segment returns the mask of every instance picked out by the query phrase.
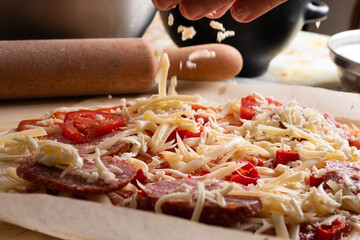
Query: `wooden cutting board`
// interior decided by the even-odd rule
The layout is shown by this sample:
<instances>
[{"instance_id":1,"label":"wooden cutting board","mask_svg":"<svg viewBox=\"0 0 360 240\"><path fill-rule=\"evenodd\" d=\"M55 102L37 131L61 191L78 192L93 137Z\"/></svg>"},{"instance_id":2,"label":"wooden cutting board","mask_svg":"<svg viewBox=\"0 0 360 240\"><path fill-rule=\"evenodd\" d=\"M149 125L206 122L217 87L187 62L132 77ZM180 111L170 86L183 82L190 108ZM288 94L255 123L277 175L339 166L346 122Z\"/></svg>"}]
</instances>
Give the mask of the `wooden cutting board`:
<instances>
[{"instance_id":1,"label":"wooden cutting board","mask_svg":"<svg viewBox=\"0 0 360 240\"><path fill-rule=\"evenodd\" d=\"M44 234L28 230L21 227L20 227L0 221L0 233L1 239L22 240L58 240L58 238L55 238L50 236L44 235Z\"/></svg>"}]
</instances>

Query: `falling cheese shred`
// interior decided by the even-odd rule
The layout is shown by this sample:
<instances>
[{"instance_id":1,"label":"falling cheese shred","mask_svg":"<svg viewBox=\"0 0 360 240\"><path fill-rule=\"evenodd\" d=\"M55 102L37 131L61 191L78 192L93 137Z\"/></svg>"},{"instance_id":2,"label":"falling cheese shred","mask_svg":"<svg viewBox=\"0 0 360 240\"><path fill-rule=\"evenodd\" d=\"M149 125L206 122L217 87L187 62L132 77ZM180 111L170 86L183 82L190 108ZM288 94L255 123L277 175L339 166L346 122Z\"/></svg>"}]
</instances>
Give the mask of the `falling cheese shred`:
<instances>
[{"instance_id":1,"label":"falling cheese shred","mask_svg":"<svg viewBox=\"0 0 360 240\"><path fill-rule=\"evenodd\" d=\"M159 89L159 96L161 97L165 97L166 95L166 83L168 75L168 73L170 65L169 59L167 53L164 53L161 60L161 65L160 70L156 77L155 82L158 83Z\"/></svg>"},{"instance_id":2,"label":"falling cheese shred","mask_svg":"<svg viewBox=\"0 0 360 240\"><path fill-rule=\"evenodd\" d=\"M196 31L194 27L192 26L188 27L182 26L184 25L179 25L177 31L177 32L182 34L182 41L187 41L185 40L193 39L196 34Z\"/></svg>"}]
</instances>

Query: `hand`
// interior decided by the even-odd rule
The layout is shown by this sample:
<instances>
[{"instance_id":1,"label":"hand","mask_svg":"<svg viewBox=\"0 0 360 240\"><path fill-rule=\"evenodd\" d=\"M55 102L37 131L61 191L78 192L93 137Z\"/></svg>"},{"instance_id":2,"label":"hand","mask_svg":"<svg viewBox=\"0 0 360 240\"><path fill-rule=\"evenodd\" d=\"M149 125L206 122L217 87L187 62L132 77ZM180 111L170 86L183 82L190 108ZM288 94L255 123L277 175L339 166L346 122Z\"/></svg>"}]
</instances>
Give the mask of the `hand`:
<instances>
[{"instance_id":1,"label":"hand","mask_svg":"<svg viewBox=\"0 0 360 240\"><path fill-rule=\"evenodd\" d=\"M205 17L211 18L215 19L220 17L224 14L231 8L231 13L234 19L240 22L249 22L260 16L275 7L286 1L287 0L152 0L155 6L160 10L168 10L174 7L178 4L181 12L183 16L191 20L196 20Z\"/></svg>"}]
</instances>

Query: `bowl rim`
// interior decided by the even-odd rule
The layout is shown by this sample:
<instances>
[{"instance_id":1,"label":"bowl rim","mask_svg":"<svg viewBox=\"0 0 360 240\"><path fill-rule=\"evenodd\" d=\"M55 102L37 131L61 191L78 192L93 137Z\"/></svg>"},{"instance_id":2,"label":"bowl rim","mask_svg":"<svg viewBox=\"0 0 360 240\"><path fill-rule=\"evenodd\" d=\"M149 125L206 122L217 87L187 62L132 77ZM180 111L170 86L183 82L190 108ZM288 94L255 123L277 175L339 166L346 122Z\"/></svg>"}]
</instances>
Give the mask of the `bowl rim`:
<instances>
[{"instance_id":1,"label":"bowl rim","mask_svg":"<svg viewBox=\"0 0 360 240\"><path fill-rule=\"evenodd\" d=\"M351 70L347 68L350 64L352 70L353 69L358 70L356 74L360 74L360 63L342 55L337 52L336 49L338 47L353 44L360 44L360 29L355 29L357 30L352 30L340 32L331 36L328 41L328 47L330 51L330 55L335 63L337 65L348 70ZM344 66L345 61L346 62L347 62L346 66ZM339 62L338 60L337 62L337 58L341 61Z\"/></svg>"},{"instance_id":2,"label":"bowl rim","mask_svg":"<svg viewBox=\"0 0 360 240\"><path fill-rule=\"evenodd\" d=\"M336 48L342 46L353 44L360 44L360 29L355 29L357 30L351 30L337 33L331 36L328 41L328 47L330 51L334 56L334 57L338 57L355 65L359 65L360 67L360 63L353 60L340 54L336 51Z\"/></svg>"}]
</instances>

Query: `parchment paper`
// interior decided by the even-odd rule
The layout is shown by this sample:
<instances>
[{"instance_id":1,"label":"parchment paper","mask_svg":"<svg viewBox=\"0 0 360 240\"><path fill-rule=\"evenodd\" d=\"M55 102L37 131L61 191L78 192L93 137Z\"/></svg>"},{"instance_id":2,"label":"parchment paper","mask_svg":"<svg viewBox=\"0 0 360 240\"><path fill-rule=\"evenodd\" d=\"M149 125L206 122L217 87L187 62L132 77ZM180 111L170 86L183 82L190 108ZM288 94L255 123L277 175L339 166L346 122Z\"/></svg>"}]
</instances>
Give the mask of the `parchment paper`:
<instances>
[{"instance_id":1,"label":"parchment paper","mask_svg":"<svg viewBox=\"0 0 360 240\"><path fill-rule=\"evenodd\" d=\"M20 194L0 193L0 220L33 230L64 239L212 239L253 239L257 240L274 239L267 236L256 236L246 232L192 222L175 217L165 216L143 211L105 205L88 201L57 197L41 194ZM284 102L295 99L302 105L315 108L323 112L328 112L338 119L351 119L356 120L360 119L360 95L316 88L306 87L275 85L240 85L230 82L224 83L180 82L177 92L185 94L194 94L199 93L210 101L224 103L228 99L237 98L256 91L267 97L272 95L277 101ZM122 96L114 96L111 100L107 96L88 99L74 105L85 106L111 104L117 104ZM45 105L43 115L50 107ZM0 123L7 116L0 116ZM22 119L12 119L16 122Z\"/></svg>"}]
</instances>

